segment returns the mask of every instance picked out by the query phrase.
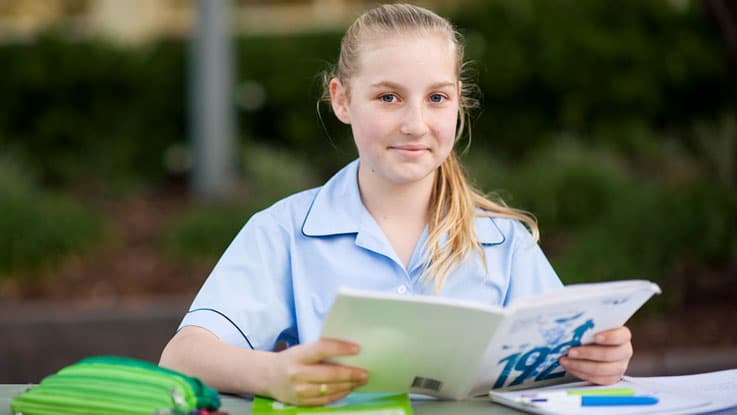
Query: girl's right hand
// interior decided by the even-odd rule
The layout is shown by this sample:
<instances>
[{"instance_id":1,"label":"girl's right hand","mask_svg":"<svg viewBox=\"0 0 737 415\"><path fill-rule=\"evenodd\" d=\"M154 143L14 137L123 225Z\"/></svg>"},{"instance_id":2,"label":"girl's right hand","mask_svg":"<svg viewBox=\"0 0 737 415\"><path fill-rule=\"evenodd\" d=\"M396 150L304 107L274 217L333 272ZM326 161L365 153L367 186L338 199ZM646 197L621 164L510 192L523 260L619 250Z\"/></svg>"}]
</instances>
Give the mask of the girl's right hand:
<instances>
[{"instance_id":1,"label":"girl's right hand","mask_svg":"<svg viewBox=\"0 0 737 415\"><path fill-rule=\"evenodd\" d=\"M360 350L358 345L348 342L331 339L321 339L313 343L295 346L274 354L275 363L271 375L269 395L276 400L286 403L302 406L312 406L323 405L342 398L349 394L355 387L366 384L368 379L368 374L364 369L324 362L332 357L356 355Z\"/></svg>"}]
</instances>

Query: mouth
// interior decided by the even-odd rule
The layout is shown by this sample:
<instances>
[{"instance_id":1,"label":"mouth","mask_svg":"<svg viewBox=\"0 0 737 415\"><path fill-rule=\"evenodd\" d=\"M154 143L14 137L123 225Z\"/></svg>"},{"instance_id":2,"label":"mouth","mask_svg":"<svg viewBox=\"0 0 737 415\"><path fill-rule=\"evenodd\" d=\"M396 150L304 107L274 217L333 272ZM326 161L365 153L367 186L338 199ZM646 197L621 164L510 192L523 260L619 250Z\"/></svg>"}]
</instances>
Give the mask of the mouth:
<instances>
[{"instance_id":1,"label":"mouth","mask_svg":"<svg viewBox=\"0 0 737 415\"><path fill-rule=\"evenodd\" d=\"M397 146L390 146L389 149L392 150L396 150L404 152L413 153L417 153L431 150L429 148L429 147L421 145L399 145Z\"/></svg>"}]
</instances>

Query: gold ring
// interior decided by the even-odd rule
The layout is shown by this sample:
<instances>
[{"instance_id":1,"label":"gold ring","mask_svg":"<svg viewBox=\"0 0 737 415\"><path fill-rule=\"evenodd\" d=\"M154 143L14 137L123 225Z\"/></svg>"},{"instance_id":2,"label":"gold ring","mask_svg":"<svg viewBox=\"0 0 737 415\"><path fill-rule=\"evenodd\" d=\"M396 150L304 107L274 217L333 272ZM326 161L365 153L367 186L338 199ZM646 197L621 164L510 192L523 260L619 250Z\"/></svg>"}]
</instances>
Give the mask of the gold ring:
<instances>
[{"instance_id":1,"label":"gold ring","mask_svg":"<svg viewBox=\"0 0 737 415\"><path fill-rule=\"evenodd\" d=\"M320 396L325 396L327 393L327 385L323 383L323 384L320 385L319 392Z\"/></svg>"}]
</instances>

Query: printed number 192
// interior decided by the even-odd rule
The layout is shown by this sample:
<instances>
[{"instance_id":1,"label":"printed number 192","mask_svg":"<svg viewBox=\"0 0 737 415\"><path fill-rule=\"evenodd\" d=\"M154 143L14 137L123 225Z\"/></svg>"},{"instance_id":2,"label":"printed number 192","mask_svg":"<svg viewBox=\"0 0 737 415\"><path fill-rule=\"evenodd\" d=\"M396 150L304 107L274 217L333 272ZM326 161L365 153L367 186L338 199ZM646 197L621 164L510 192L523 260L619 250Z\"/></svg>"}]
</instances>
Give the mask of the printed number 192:
<instances>
[{"instance_id":1,"label":"printed number 192","mask_svg":"<svg viewBox=\"0 0 737 415\"><path fill-rule=\"evenodd\" d=\"M501 359L498 363L505 363L504 368L494 384L492 388L496 389L505 386L514 386L522 384L528 379L536 374L538 369L547 359L549 355L559 357L571 347L575 347L581 345L581 339L584 333L594 326L592 320L587 320L585 323L575 329L571 340L560 344L551 349L545 346L534 348L524 353L519 352L507 356ZM557 357L550 365L545 368L534 378L534 382L557 378L565 375L565 370L554 371L560 366ZM505 385L512 371L520 372L518 376L510 383Z\"/></svg>"}]
</instances>

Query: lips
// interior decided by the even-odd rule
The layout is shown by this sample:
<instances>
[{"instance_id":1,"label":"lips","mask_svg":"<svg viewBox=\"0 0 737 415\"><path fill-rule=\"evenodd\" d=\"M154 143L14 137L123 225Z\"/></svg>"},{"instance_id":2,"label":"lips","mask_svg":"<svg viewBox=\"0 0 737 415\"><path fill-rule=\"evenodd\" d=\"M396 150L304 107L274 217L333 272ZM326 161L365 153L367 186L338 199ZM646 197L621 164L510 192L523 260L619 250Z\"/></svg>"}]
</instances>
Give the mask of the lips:
<instances>
[{"instance_id":1,"label":"lips","mask_svg":"<svg viewBox=\"0 0 737 415\"><path fill-rule=\"evenodd\" d=\"M423 158L431 152L430 147L423 145L407 144L405 145L389 146L388 149L391 153L396 155L401 159L407 161L417 161Z\"/></svg>"},{"instance_id":2,"label":"lips","mask_svg":"<svg viewBox=\"0 0 737 415\"><path fill-rule=\"evenodd\" d=\"M391 146L388 148L392 149L406 151L411 152L418 151L422 151L429 150L429 147L422 145L413 145L407 144L409 145L405 145Z\"/></svg>"}]
</instances>

